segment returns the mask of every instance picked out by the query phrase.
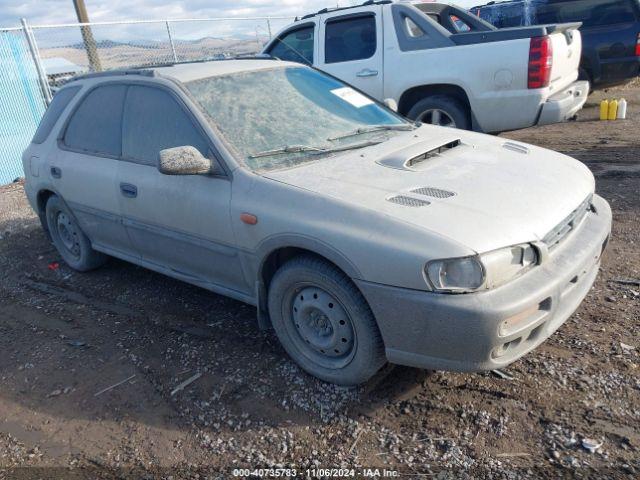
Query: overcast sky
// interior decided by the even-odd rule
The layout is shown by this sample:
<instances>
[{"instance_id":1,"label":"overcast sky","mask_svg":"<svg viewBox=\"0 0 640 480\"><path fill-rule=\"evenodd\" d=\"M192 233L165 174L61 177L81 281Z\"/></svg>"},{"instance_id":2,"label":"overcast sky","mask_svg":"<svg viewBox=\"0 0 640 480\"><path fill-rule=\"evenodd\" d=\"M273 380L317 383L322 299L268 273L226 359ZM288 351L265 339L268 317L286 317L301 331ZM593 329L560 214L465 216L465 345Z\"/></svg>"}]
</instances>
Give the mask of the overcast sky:
<instances>
[{"instance_id":1,"label":"overcast sky","mask_svg":"<svg viewBox=\"0 0 640 480\"><path fill-rule=\"evenodd\" d=\"M265 16L269 15L286 16L294 16L316 11L324 7L347 6L357 2L349 0L189 0L182 1L174 0L85 0L91 21L109 21L139 19L193 18L237 16ZM25 17L32 24L72 23L76 21L72 0L0 0L0 27L19 26L20 18ZM463 5L472 6L478 4L478 0L449 0Z\"/></svg>"}]
</instances>

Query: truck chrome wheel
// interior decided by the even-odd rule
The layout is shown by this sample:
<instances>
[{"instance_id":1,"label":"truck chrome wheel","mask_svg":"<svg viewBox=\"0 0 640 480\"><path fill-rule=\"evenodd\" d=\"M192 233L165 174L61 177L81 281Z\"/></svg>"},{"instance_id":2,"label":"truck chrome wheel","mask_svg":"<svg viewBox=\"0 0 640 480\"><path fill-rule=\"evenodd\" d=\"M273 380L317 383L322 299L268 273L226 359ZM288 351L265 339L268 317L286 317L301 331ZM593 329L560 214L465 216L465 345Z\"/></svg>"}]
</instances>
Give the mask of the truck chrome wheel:
<instances>
[{"instance_id":1,"label":"truck chrome wheel","mask_svg":"<svg viewBox=\"0 0 640 480\"><path fill-rule=\"evenodd\" d=\"M437 125L441 126L446 127L456 128L456 124L452 117L445 111L440 109L430 109L423 112L418 119L418 121L428 124Z\"/></svg>"},{"instance_id":2,"label":"truck chrome wheel","mask_svg":"<svg viewBox=\"0 0 640 480\"><path fill-rule=\"evenodd\" d=\"M69 218L65 212L60 211L57 216L56 223L57 232L63 245L70 254L79 259L81 253L81 249L79 240L78 231L73 221Z\"/></svg>"},{"instance_id":3,"label":"truck chrome wheel","mask_svg":"<svg viewBox=\"0 0 640 480\"><path fill-rule=\"evenodd\" d=\"M292 312L291 316L296 332L293 336L301 351L311 359L327 368L339 368L347 364L351 359L355 350L355 336L352 322L344 308L333 296L322 289L314 286L307 286L297 290L291 304Z\"/></svg>"}]
</instances>

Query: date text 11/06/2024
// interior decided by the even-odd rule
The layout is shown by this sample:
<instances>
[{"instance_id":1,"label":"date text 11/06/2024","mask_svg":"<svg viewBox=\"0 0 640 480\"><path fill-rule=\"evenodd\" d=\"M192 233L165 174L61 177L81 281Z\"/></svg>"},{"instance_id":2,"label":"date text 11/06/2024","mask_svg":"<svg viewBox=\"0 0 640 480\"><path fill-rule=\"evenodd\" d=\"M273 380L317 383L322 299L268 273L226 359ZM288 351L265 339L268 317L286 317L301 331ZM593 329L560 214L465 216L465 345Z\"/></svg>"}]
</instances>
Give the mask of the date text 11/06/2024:
<instances>
[{"instance_id":1,"label":"date text 11/06/2024","mask_svg":"<svg viewBox=\"0 0 640 480\"><path fill-rule=\"evenodd\" d=\"M300 470L283 468L281 469L233 469L233 477L274 478L280 477L283 478L295 478L299 477L308 478L391 478L399 477L400 473L395 470L372 468L354 469L316 468Z\"/></svg>"}]
</instances>

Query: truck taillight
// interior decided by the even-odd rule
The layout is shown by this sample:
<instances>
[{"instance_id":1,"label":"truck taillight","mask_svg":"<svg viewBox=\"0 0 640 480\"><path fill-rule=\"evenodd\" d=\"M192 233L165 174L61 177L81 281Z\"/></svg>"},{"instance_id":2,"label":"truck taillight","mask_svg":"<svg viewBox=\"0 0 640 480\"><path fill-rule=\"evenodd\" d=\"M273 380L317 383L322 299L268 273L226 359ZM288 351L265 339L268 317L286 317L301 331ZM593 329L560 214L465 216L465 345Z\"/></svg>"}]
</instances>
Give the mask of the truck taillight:
<instances>
[{"instance_id":1,"label":"truck taillight","mask_svg":"<svg viewBox=\"0 0 640 480\"><path fill-rule=\"evenodd\" d=\"M640 33L638 33L635 47L635 56L639 56L640 58Z\"/></svg>"},{"instance_id":2,"label":"truck taillight","mask_svg":"<svg viewBox=\"0 0 640 480\"><path fill-rule=\"evenodd\" d=\"M553 62L553 57L552 42L549 36L533 37L530 40L530 46L528 68L528 88L531 89L543 88L548 86L550 81L551 70Z\"/></svg>"}]
</instances>

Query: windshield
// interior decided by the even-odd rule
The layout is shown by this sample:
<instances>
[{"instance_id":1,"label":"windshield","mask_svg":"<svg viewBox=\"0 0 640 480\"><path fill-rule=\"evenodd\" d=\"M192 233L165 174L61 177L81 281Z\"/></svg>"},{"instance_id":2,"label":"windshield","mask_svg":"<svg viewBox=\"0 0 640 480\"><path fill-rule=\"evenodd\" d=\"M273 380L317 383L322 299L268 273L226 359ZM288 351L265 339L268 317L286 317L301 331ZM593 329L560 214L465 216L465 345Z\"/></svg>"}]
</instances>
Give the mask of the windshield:
<instances>
[{"instance_id":1,"label":"windshield","mask_svg":"<svg viewBox=\"0 0 640 480\"><path fill-rule=\"evenodd\" d=\"M367 146L385 140L395 131L412 127L397 115L337 80L310 68L301 66L244 72L222 76L215 76L185 83L186 87L208 116L213 125L233 147L246 165L253 170L267 170L290 167L332 152Z\"/></svg>"}]
</instances>

